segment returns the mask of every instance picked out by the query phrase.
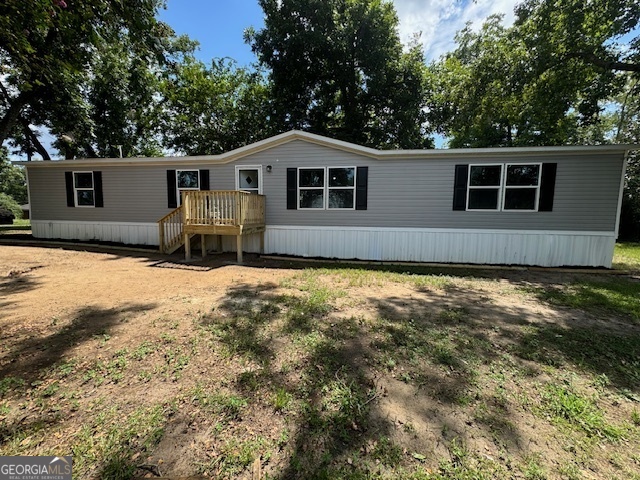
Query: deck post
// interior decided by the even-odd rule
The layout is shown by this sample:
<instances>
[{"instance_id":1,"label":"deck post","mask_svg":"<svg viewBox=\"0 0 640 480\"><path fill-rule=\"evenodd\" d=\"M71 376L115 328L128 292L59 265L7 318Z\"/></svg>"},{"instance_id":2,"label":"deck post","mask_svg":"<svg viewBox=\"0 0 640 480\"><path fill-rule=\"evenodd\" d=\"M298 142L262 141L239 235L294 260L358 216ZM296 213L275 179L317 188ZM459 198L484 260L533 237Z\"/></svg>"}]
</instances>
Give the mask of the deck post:
<instances>
[{"instance_id":1,"label":"deck post","mask_svg":"<svg viewBox=\"0 0 640 480\"><path fill-rule=\"evenodd\" d=\"M222 253L222 235L216 235L215 234L216 244L215 248L217 253Z\"/></svg>"},{"instance_id":2,"label":"deck post","mask_svg":"<svg viewBox=\"0 0 640 480\"><path fill-rule=\"evenodd\" d=\"M241 264L243 261L243 250L242 252L243 245L242 236L241 234L236 236L237 238L237 263Z\"/></svg>"},{"instance_id":3,"label":"deck post","mask_svg":"<svg viewBox=\"0 0 640 480\"><path fill-rule=\"evenodd\" d=\"M164 224L161 222L159 222L159 249L160 253L165 253L165 247L164 249L165 241L164 228Z\"/></svg>"},{"instance_id":4,"label":"deck post","mask_svg":"<svg viewBox=\"0 0 640 480\"><path fill-rule=\"evenodd\" d=\"M191 262L191 251L190 238L189 234L185 233L184 237L185 245L185 261L189 262L190 260Z\"/></svg>"},{"instance_id":5,"label":"deck post","mask_svg":"<svg viewBox=\"0 0 640 480\"><path fill-rule=\"evenodd\" d=\"M201 234L201 243L202 259L204 260L206 257L206 236L205 234Z\"/></svg>"},{"instance_id":6,"label":"deck post","mask_svg":"<svg viewBox=\"0 0 640 480\"><path fill-rule=\"evenodd\" d=\"M262 230L260 233L260 250L259 250L261 255L264 254L265 236L265 230Z\"/></svg>"}]
</instances>

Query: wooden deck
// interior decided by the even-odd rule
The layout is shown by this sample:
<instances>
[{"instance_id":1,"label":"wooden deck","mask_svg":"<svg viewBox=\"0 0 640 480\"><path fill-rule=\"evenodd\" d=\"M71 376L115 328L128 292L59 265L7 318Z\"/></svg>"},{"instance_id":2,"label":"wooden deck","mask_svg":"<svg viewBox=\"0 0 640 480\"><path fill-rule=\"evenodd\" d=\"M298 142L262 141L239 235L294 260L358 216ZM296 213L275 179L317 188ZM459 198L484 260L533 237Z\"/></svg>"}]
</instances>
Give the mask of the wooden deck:
<instances>
[{"instance_id":1,"label":"wooden deck","mask_svg":"<svg viewBox=\"0 0 640 480\"><path fill-rule=\"evenodd\" d=\"M158 221L160 240L160 251L164 253L172 253L183 245L185 246L185 258L188 262L191 258L191 244L190 239L195 235L201 235L202 257L206 257L206 235L214 235L218 236L228 235L236 236L238 263L242 262L243 235L260 234L262 252L264 245L265 217L265 196L234 190L232 191L182 191L182 205ZM219 236L217 244L222 244Z\"/></svg>"}]
</instances>

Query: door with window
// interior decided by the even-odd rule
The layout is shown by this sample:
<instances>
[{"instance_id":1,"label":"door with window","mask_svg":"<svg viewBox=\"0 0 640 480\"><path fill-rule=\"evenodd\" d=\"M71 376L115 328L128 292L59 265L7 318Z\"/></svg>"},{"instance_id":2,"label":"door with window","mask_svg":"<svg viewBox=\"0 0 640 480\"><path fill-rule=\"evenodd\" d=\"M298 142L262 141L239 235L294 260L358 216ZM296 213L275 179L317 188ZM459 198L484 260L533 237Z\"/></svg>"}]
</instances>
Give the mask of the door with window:
<instances>
[{"instance_id":1,"label":"door with window","mask_svg":"<svg viewBox=\"0 0 640 480\"><path fill-rule=\"evenodd\" d=\"M263 193L262 182L262 166L236 166L236 190L242 190L250 193L261 194Z\"/></svg>"},{"instance_id":2,"label":"door with window","mask_svg":"<svg viewBox=\"0 0 640 480\"><path fill-rule=\"evenodd\" d=\"M180 206L182 201L182 192L187 191L196 191L201 189L200 172L199 170L177 170L176 173L177 197L178 206Z\"/></svg>"}]
</instances>

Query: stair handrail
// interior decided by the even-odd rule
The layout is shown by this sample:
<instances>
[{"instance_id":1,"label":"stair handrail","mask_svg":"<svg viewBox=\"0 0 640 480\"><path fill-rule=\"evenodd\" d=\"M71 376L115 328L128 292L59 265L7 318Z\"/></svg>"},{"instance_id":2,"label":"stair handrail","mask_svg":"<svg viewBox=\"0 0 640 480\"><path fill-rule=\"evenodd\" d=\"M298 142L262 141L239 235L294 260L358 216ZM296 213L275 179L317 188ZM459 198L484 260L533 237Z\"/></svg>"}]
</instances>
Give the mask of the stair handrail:
<instances>
[{"instance_id":1,"label":"stair handrail","mask_svg":"<svg viewBox=\"0 0 640 480\"><path fill-rule=\"evenodd\" d=\"M184 220L183 217L183 206L181 205L163 217L158 221L159 231L159 245L161 253L169 253L175 247L179 247L184 242L183 231Z\"/></svg>"}]
</instances>

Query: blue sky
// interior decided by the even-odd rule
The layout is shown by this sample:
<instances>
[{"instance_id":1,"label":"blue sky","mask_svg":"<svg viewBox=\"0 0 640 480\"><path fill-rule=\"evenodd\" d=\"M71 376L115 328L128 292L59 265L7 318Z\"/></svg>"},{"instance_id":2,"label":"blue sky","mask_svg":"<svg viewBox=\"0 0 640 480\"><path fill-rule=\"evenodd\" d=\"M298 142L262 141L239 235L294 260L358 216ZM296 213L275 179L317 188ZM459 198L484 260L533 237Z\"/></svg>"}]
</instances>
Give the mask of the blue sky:
<instances>
[{"instance_id":1,"label":"blue sky","mask_svg":"<svg viewBox=\"0 0 640 480\"><path fill-rule=\"evenodd\" d=\"M246 28L252 26L258 29L263 26L263 14L256 0L167 0L167 9L160 11L160 18L171 26L177 33L186 34L200 42L199 58L207 63L213 58L229 57L235 59L240 65L248 65L255 61L255 57L243 40L243 33ZM489 14L500 13L505 15L505 23L510 24L513 20L513 8L519 0L393 0L400 21L399 32L402 39L405 43L415 34L419 34L425 48L425 53L429 59L436 59L454 47L454 34L469 22L478 27Z\"/></svg>"},{"instance_id":2,"label":"blue sky","mask_svg":"<svg viewBox=\"0 0 640 480\"><path fill-rule=\"evenodd\" d=\"M230 57L242 65L248 65L256 60L250 47L243 42L243 32L248 26L253 26L257 29L263 26L263 14L256 0L168 0L167 9L160 12L160 19L167 23L179 34L187 34L190 38L200 41L200 50L197 55L201 60L208 63L212 58Z\"/></svg>"}]
</instances>

